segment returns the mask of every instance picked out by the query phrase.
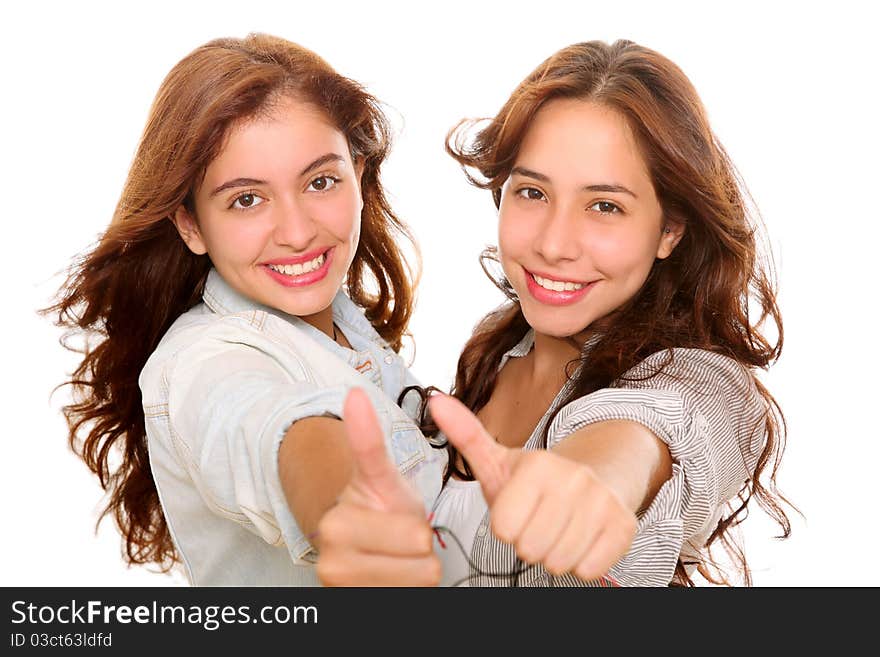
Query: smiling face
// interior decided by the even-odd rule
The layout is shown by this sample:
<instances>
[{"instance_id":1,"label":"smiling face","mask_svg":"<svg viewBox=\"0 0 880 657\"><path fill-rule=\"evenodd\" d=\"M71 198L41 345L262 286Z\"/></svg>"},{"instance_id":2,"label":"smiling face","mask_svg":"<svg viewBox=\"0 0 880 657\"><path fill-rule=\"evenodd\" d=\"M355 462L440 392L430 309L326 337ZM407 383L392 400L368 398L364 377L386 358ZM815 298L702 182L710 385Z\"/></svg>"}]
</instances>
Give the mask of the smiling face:
<instances>
[{"instance_id":1,"label":"smiling face","mask_svg":"<svg viewBox=\"0 0 880 657\"><path fill-rule=\"evenodd\" d=\"M203 182L195 191L195 218L181 208L175 215L175 225L192 252L199 254L207 253L218 272L238 292L262 304L300 317L325 331L333 330L331 302L345 279L359 241L362 201L359 182L360 168L353 164L346 139L318 110L302 102L287 98L280 100L268 114L234 125L227 135L221 153L208 165Z\"/></svg>"},{"instance_id":2,"label":"smiling face","mask_svg":"<svg viewBox=\"0 0 880 657\"><path fill-rule=\"evenodd\" d=\"M645 281L656 258L666 258L682 236L683 226L664 223L662 211L646 166L624 117L615 111L588 101L560 99L548 102L537 113L523 139L513 170L503 189L499 213L499 251L505 274L517 293L527 322L539 333L555 337L575 336L599 319L615 311L636 294Z\"/></svg>"}]
</instances>

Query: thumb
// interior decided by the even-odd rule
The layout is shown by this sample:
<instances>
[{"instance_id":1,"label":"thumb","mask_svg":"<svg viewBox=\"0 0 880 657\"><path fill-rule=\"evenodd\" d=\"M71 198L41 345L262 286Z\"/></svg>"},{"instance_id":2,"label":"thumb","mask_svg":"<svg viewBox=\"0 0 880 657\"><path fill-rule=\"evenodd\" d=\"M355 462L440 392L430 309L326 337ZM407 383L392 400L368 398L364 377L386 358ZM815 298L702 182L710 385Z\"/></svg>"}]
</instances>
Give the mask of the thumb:
<instances>
[{"instance_id":1,"label":"thumb","mask_svg":"<svg viewBox=\"0 0 880 657\"><path fill-rule=\"evenodd\" d=\"M368 496L378 510L399 511L412 511L412 494L387 452L382 428L368 396L362 389L353 388L346 398L343 409L343 417L349 445L352 453L353 463L353 472L349 487L359 491Z\"/></svg>"},{"instance_id":2,"label":"thumb","mask_svg":"<svg viewBox=\"0 0 880 657\"><path fill-rule=\"evenodd\" d=\"M434 394L429 401L429 406L432 417L451 443L467 461L476 478L480 483L487 502L491 505L495 497L510 477L511 465L509 454L511 450L498 444L486 431L477 417L458 400L448 395Z\"/></svg>"}]
</instances>

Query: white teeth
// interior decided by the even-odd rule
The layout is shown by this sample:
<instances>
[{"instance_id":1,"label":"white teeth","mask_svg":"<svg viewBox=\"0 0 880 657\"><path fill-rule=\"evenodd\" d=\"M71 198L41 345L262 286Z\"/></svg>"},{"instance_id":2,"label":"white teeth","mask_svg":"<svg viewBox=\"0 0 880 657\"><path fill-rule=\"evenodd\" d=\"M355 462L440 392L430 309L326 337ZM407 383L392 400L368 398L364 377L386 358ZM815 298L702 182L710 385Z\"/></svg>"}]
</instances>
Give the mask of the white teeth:
<instances>
[{"instance_id":1,"label":"white teeth","mask_svg":"<svg viewBox=\"0 0 880 657\"><path fill-rule=\"evenodd\" d=\"M300 264L278 265L268 265L269 268L276 272L291 276L296 276L315 271L323 265L325 258L323 253L316 258L310 261Z\"/></svg>"},{"instance_id":2,"label":"white teeth","mask_svg":"<svg viewBox=\"0 0 880 657\"><path fill-rule=\"evenodd\" d=\"M557 281L546 279L536 275L532 276L540 286L546 289L554 291L575 291L583 288L584 284L571 282Z\"/></svg>"}]
</instances>

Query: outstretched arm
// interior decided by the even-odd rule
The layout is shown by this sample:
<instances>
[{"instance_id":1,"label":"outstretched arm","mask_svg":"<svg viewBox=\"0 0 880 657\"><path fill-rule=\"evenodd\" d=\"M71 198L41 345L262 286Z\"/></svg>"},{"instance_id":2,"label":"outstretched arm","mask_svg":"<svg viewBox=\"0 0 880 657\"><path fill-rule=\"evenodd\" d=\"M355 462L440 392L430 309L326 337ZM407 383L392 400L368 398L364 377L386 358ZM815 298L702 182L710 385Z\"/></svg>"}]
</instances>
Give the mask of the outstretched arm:
<instances>
[{"instance_id":1,"label":"outstretched arm","mask_svg":"<svg viewBox=\"0 0 880 657\"><path fill-rule=\"evenodd\" d=\"M553 448L552 452L590 466L597 477L615 492L628 509L637 513L647 508L661 487L672 475L672 459L667 445L645 426L635 422L623 420L607 420L590 425L572 434Z\"/></svg>"},{"instance_id":2,"label":"outstretched arm","mask_svg":"<svg viewBox=\"0 0 880 657\"><path fill-rule=\"evenodd\" d=\"M313 537L323 516L335 503L351 476L352 460L343 422L335 418L309 417L295 422L287 431L278 451L278 463L280 480L289 507L300 528L307 537ZM312 545L320 547L313 539Z\"/></svg>"},{"instance_id":3,"label":"outstretched arm","mask_svg":"<svg viewBox=\"0 0 880 657\"><path fill-rule=\"evenodd\" d=\"M636 512L649 503L671 472L671 460L665 446L645 428L632 422L608 422L595 424L572 435L554 451L526 451L504 447L491 438L474 415L454 398L438 395L431 399L431 414L448 438L467 459L489 505L493 532L500 540L513 545L519 557L528 563L541 564L552 574L572 573L585 581L602 577L628 550L637 529Z\"/></svg>"}]
</instances>

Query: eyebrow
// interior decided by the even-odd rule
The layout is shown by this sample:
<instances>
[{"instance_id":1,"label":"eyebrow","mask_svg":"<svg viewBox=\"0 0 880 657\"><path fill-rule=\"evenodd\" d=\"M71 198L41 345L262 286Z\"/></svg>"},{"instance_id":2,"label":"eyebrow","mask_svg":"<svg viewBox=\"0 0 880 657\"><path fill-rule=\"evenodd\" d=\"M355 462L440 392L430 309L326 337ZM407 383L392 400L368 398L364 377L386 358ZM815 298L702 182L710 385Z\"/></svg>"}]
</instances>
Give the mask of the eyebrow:
<instances>
[{"instance_id":1,"label":"eyebrow","mask_svg":"<svg viewBox=\"0 0 880 657\"><path fill-rule=\"evenodd\" d=\"M241 187L254 186L267 184L267 181L251 178L236 178L223 183L212 191L209 195L212 197L227 189ZM298 174L302 176L317 168L331 161L345 161L341 155L334 153L328 153L319 157L309 164Z\"/></svg>"},{"instance_id":2,"label":"eyebrow","mask_svg":"<svg viewBox=\"0 0 880 657\"><path fill-rule=\"evenodd\" d=\"M210 197L212 197L227 189L241 187L253 186L266 184L266 181L248 178L237 178L226 182L217 187L210 193Z\"/></svg>"},{"instance_id":3,"label":"eyebrow","mask_svg":"<svg viewBox=\"0 0 880 657\"><path fill-rule=\"evenodd\" d=\"M340 155L335 153L328 153L316 159L308 165L300 172L300 176L304 175L309 172L331 161L340 161L344 162L344 158Z\"/></svg>"},{"instance_id":4,"label":"eyebrow","mask_svg":"<svg viewBox=\"0 0 880 657\"><path fill-rule=\"evenodd\" d=\"M599 192L622 193L628 194L634 198L638 198L636 194L625 186L617 184L595 184L591 185L586 185L581 188L584 191ZM551 182L548 176L526 168L517 166L511 170L511 175L516 174L534 179L546 183Z\"/></svg>"}]
</instances>

